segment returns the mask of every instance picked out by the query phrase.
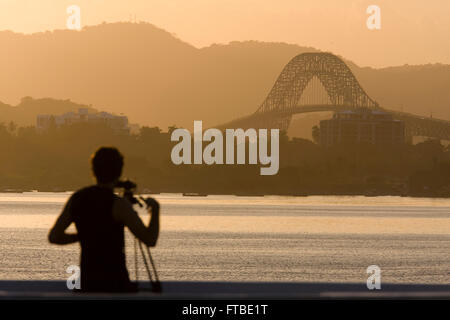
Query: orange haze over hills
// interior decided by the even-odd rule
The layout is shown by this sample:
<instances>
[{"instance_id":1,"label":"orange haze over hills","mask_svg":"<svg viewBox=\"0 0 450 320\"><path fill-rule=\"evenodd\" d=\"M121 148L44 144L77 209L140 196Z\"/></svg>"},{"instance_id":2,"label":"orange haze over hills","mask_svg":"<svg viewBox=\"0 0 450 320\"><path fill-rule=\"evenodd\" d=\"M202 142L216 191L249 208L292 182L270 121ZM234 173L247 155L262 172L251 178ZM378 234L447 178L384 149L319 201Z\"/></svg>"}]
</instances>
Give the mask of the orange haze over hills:
<instances>
[{"instance_id":1,"label":"orange haze over hills","mask_svg":"<svg viewBox=\"0 0 450 320\"><path fill-rule=\"evenodd\" d=\"M70 14L66 10L74 4L80 8L80 21L81 27L101 24L103 22L132 21L148 21L164 29L177 34L179 38L199 48L218 43L253 40L268 42L279 42L301 44L336 53L349 59L361 66L382 67L407 64L413 65L439 62L450 64L450 42L448 42L450 2L446 0L344 0L171 0L41 0L37 1L25 0L1 0L0 5L0 30L10 30L29 34L49 30L65 29ZM380 8L381 29L369 30L366 25L368 17L367 8L373 4Z\"/></svg>"},{"instance_id":2,"label":"orange haze over hills","mask_svg":"<svg viewBox=\"0 0 450 320\"><path fill-rule=\"evenodd\" d=\"M82 32L63 30L26 35L5 31L0 32L0 101L9 104L17 104L24 95L36 98L50 97L58 99L66 99L90 105L97 109L129 115L130 121L146 125L157 125L163 128L173 124L191 129L193 119L203 120L205 126L212 126L255 111L263 101L286 63L297 54L317 49L288 44L250 41L208 46L200 49L181 40L169 33L148 23L113 23L83 28ZM367 67L361 68L351 62L347 61L366 92L382 106L428 116L432 112L433 116L450 120L450 65L441 64L393 67L377 69Z\"/></svg>"}]
</instances>

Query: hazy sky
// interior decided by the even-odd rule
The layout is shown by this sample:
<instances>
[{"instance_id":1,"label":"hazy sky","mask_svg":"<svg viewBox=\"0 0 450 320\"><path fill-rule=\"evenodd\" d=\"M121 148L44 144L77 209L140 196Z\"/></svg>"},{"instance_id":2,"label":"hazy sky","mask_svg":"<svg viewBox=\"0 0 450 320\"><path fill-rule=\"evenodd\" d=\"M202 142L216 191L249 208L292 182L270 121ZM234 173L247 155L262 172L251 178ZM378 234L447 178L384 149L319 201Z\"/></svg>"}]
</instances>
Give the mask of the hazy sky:
<instances>
[{"instance_id":1,"label":"hazy sky","mask_svg":"<svg viewBox=\"0 0 450 320\"><path fill-rule=\"evenodd\" d=\"M213 43L227 43L234 40L253 40L285 42L314 47L339 54L363 66L381 66L443 62L450 64L450 0L444 0L69 0L0 0L0 30L10 30L27 33L66 28L67 13L66 8L73 4L81 6L81 26L98 24L102 22L129 21L135 14L138 21L146 21L177 35L181 39L199 47L207 46ZM381 9L381 30L368 30L366 23L368 16L366 10L369 5L378 5Z\"/></svg>"}]
</instances>

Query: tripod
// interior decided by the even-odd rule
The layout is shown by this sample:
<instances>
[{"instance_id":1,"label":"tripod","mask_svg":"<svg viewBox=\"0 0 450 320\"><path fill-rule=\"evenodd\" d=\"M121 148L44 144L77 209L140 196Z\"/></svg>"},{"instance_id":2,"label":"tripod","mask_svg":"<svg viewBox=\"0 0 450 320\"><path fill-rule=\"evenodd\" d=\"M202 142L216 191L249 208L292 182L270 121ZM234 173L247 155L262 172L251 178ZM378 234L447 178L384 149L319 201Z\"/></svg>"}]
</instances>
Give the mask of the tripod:
<instances>
[{"instance_id":1,"label":"tripod","mask_svg":"<svg viewBox=\"0 0 450 320\"><path fill-rule=\"evenodd\" d=\"M146 253L143 248L143 244L140 240L135 237L134 242L134 247L135 263L136 281L138 281L138 260L137 247L139 247L150 282L152 286L151 287L152 292L158 293L162 293L162 287L158 275L150 250L148 246L146 246ZM145 205L146 209L157 210L159 215L159 205L157 201L150 197L146 199L140 196L136 198L133 194L133 190L136 188L136 184L128 180L123 182L119 182L117 186L125 189L124 190L123 197L129 200L133 204L137 204L141 209ZM148 261L150 262L152 269L154 273L154 280L150 270Z\"/></svg>"},{"instance_id":2,"label":"tripod","mask_svg":"<svg viewBox=\"0 0 450 320\"><path fill-rule=\"evenodd\" d=\"M149 247L146 247L147 255L151 264L153 272L154 272L155 279L154 281L148 264L146 255L143 246L142 242L135 238L134 241L135 268L136 277L136 281L138 281L138 263L137 246L139 246L140 251L143 258L144 263L147 273L149 279L152 286L151 288L152 292L158 293L162 293L162 288L154 262L150 251Z\"/></svg>"}]
</instances>

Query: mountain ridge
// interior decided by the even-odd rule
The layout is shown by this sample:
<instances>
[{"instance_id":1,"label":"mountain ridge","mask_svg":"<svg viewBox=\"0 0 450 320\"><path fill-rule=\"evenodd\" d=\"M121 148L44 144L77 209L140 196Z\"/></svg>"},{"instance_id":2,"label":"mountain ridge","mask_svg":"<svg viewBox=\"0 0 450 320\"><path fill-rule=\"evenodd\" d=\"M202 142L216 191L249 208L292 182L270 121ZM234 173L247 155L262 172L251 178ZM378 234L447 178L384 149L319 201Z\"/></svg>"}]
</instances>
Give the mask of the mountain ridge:
<instances>
[{"instance_id":1,"label":"mountain ridge","mask_svg":"<svg viewBox=\"0 0 450 320\"><path fill-rule=\"evenodd\" d=\"M0 66L0 101L11 103L29 95L36 98L49 97L60 100L84 101L102 110L117 113L125 113L132 122L165 128L174 125L191 128L193 120L203 120L206 126L213 126L256 111L267 95L285 65L297 54L320 50L294 44L253 41L234 41L227 44L215 44L200 48L183 41L171 33L148 23L127 23L121 22L85 27L82 31L58 30L26 35L9 31L0 31ZM432 113L434 117L450 120L450 65L438 64L411 66L407 65L381 68L361 67L342 56L367 93L382 106L426 116Z\"/></svg>"}]
</instances>

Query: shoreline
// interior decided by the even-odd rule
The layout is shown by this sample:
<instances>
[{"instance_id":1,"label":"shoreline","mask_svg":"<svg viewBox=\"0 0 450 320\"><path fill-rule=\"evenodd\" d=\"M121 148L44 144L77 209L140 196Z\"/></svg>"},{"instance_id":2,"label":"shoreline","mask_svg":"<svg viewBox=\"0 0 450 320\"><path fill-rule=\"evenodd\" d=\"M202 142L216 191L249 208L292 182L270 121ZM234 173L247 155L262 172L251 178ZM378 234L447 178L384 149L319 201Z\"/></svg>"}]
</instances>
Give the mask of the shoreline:
<instances>
[{"instance_id":1,"label":"shoreline","mask_svg":"<svg viewBox=\"0 0 450 320\"><path fill-rule=\"evenodd\" d=\"M270 192L266 193L262 192L208 192L202 191L200 192L194 191L172 190L174 191L164 190L155 190L143 189L136 192L134 194L143 195L174 194L179 194L185 197L196 197L219 196L255 197L276 196L293 197L297 198L301 197L316 196L361 196L369 198L374 197L403 197L416 198L439 199L449 199L450 195L438 195L426 193L399 193L377 192L327 192L289 193L278 192L280 193ZM70 194L74 192L74 190L51 189L46 190L46 189L41 190L35 189L0 189L0 193L7 194L27 194L32 193L41 194L45 193L66 194Z\"/></svg>"}]
</instances>

